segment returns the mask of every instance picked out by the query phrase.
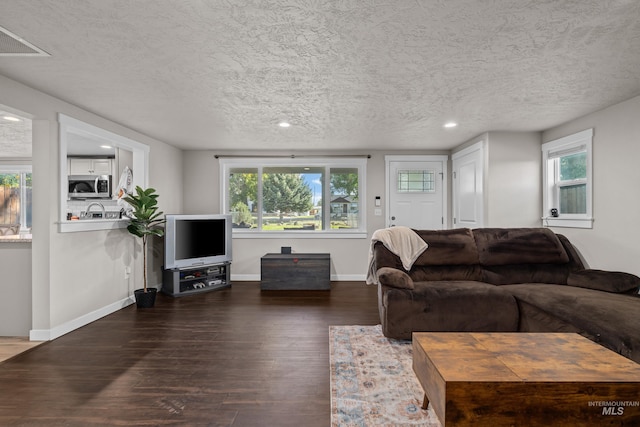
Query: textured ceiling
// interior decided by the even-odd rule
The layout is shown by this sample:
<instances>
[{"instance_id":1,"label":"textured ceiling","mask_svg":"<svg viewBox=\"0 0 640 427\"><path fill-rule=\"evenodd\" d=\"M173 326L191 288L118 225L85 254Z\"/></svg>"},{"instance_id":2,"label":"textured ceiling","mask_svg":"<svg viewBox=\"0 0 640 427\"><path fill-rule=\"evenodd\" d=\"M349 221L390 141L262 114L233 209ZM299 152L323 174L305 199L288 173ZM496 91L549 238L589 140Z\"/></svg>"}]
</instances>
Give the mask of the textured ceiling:
<instances>
[{"instance_id":1,"label":"textured ceiling","mask_svg":"<svg viewBox=\"0 0 640 427\"><path fill-rule=\"evenodd\" d=\"M48 57L0 57L0 73L165 142L187 149L270 149L296 150L317 149L449 149L483 132L495 130L540 131L640 94L640 0L427 0L423 1L219 0L0 0L0 25L52 55ZM461 124L451 131L441 126L451 119ZM293 124L285 130L276 125L281 119Z\"/></svg>"}]
</instances>

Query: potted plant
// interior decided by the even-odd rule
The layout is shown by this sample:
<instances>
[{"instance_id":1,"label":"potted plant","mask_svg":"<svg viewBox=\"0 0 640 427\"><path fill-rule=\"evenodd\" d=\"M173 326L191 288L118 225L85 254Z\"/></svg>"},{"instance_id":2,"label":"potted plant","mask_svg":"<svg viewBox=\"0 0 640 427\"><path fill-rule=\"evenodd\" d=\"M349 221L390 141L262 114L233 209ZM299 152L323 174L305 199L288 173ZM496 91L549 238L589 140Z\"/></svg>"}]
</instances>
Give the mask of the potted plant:
<instances>
[{"instance_id":1,"label":"potted plant","mask_svg":"<svg viewBox=\"0 0 640 427\"><path fill-rule=\"evenodd\" d=\"M155 193L155 189L151 188L143 189L139 186L136 186L135 193L129 194L122 199L131 206L132 210L128 215L130 220L127 230L132 234L142 239L143 267L143 288L134 291L137 307L142 308L154 307L157 288L147 288L147 255L146 247L148 236L164 236L164 230L162 225L166 221L161 216L164 212L158 212L157 199L159 195Z\"/></svg>"}]
</instances>

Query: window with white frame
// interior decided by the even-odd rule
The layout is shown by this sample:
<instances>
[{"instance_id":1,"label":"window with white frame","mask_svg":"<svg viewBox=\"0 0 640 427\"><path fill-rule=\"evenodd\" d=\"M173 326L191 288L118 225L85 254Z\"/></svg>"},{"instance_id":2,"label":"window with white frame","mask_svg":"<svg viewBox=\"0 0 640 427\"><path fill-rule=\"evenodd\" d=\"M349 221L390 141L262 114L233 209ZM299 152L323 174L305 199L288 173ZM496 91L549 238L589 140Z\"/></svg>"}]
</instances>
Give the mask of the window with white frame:
<instances>
[{"instance_id":1,"label":"window with white frame","mask_svg":"<svg viewBox=\"0 0 640 427\"><path fill-rule=\"evenodd\" d=\"M592 228L592 146L593 128L546 143L542 145L543 167L543 225L561 227Z\"/></svg>"},{"instance_id":2,"label":"window with white frame","mask_svg":"<svg viewBox=\"0 0 640 427\"><path fill-rule=\"evenodd\" d=\"M228 158L220 157L221 181L223 185L221 205L224 212L232 215L234 234L269 234L302 232L314 235L331 233L366 232L363 213L364 204L366 159L354 158L280 158Z\"/></svg>"},{"instance_id":3,"label":"window with white frame","mask_svg":"<svg viewBox=\"0 0 640 427\"><path fill-rule=\"evenodd\" d=\"M32 174L30 165L0 165L0 224L4 226L1 234L6 234L9 226L13 226L10 230L11 233L20 232L28 232L32 226Z\"/></svg>"}]
</instances>

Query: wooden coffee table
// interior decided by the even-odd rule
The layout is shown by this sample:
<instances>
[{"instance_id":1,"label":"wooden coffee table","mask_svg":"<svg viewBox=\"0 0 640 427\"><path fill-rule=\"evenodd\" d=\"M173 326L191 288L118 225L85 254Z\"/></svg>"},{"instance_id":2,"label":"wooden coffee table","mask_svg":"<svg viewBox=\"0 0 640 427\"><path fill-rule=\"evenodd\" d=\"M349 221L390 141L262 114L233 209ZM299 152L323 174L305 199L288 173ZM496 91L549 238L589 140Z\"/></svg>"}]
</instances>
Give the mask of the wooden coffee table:
<instances>
[{"instance_id":1,"label":"wooden coffee table","mask_svg":"<svg viewBox=\"0 0 640 427\"><path fill-rule=\"evenodd\" d=\"M442 424L448 426L557 426L640 425L640 365L577 334L565 333L413 333L413 368L425 392L424 409L430 403Z\"/></svg>"}]
</instances>

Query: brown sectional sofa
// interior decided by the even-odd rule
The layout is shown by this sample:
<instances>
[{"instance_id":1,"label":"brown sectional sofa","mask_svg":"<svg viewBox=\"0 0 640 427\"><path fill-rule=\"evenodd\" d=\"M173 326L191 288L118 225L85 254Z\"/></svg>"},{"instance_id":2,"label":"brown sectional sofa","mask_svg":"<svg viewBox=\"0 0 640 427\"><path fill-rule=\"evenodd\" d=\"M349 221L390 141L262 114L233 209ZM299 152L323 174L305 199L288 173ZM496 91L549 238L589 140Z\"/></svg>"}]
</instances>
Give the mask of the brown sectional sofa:
<instances>
[{"instance_id":1,"label":"brown sectional sofa","mask_svg":"<svg viewBox=\"0 0 640 427\"><path fill-rule=\"evenodd\" d=\"M640 362L640 300L638 296L640 278L631 274L586 269L576 250L566 238L546 228L484 228L480 229L428 230L413 230L428 244L428 248L419 256L409 270L404 269L398 256L389 251L382 242L374 242L372 255L373 269L377 274L381 323L385 336L398 339L411 339L411 333L416 331L519 332L576 332L635 361Z\"/></svg>"}]
</instances>

